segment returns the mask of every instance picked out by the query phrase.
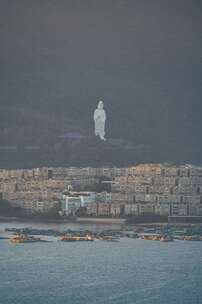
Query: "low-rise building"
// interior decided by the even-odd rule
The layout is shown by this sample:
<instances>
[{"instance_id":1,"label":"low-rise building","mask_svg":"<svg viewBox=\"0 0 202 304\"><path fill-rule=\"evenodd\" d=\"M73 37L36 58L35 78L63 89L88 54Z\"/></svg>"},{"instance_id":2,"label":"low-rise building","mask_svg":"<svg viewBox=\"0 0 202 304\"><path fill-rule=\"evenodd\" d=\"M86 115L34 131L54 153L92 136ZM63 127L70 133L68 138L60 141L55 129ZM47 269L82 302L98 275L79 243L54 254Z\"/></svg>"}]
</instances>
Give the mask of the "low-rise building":
<instances>
[{"instance_id":1,"label":"low-rise building","mask_svg":"<svg viewBox=\"0 0 202 304\"><path fill-rule=\"evenodd\" d=\"M65 194L63 194L61 202L61 214L64 215L75 215L79 208L84 207L87 205L88 207L90 204L94 204L96 201L96 194L93 192L68 192Z\"/></svg>"},{"instance_id":2,"label":"low-rise building","mask_svg":"<svg viewBox=\"0 0 202 304\"><path fill-rule=\"evenodd\" d=\"M21 201L17 202L16 206L20 207L26 214L31 214L29 215L36 214L44 214L49 212L54 208L60 209L59 208L59 201Z\"/></svg>"},{"instance_id":3,"label":"low-rise building","mask_svg":"<svg viewBox=\"0 0 202 304\"><path fill-rule=\"evenodd\" d=\"M99 203L98 206L98 211L97 216L104 217L111 217L111 204L105 203Z\"/></svg>"}]
</instances>

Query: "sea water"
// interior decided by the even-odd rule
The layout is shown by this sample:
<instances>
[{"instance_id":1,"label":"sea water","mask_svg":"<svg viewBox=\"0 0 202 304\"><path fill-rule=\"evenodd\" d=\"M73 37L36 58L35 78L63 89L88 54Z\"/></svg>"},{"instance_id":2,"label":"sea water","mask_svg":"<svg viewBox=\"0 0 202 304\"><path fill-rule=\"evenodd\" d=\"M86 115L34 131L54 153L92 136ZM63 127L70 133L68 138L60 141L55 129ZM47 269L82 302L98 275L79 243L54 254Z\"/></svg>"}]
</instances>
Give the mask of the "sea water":
<instances>
[{"instance_id":1,"label":"sea water","mask_svg":"<svg viewBox=\"0 0 202 304\"><path fill-rule=\"evenodd\" d=\"M117 242L107 242L101 241L68 243L57 241L46 243L11 244L8 240L0 240L0 304L117 304L197 304L202 304L202 242L177 241L169 243L124 238ZM13 227L18 225L10 224L6 227ZM0 225L0 230L4 226Z\"/></svg>"}]
</instances>

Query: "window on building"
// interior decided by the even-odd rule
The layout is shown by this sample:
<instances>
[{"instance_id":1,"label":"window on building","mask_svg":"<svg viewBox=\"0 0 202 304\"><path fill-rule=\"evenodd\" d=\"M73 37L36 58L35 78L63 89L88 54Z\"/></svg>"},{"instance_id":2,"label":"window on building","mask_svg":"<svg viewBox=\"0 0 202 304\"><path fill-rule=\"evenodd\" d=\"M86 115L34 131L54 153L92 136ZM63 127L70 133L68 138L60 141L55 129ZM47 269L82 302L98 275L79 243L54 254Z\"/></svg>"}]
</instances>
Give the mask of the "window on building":
<instances>
[{"instance_id":1,"label":"window on building","mask_svg":"<svg viewBox=\"0 0 202 304\"><path fill-rule=\"evenodd\" d=\"M52 170L48 170L48 179L52 179L53 175L53 174Z\"/></svg>"},{"instance_id":2,"label":"window on building","mask_svg":"<svg viewBox=\"0 0 202 304\"><path fill-rule=\"evenodd\" d=\"M200 188L201 187L197 187L197 194L200 194L201 193Z\"/></svg>"}]
</instances>

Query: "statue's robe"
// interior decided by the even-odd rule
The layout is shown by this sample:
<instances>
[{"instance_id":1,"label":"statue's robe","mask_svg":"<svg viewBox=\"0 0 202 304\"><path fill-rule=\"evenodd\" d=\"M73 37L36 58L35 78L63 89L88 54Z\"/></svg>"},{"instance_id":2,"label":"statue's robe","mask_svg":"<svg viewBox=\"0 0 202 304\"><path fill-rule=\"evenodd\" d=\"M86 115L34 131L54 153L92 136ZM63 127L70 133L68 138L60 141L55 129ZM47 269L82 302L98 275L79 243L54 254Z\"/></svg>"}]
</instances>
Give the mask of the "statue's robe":
<instances>
[{"instance_id":1,"label":"statue's robe","mask_svg":"<svg viewBox=\"0 0 202 304\"><path fill-rule=\"evenodd\" d=\"M103 109L96 109L94 113L95 129L95 133L96 137L98 134L101 140L105 139L105 125L106 117L105 110Z\"/></svg>"}]
</instances>

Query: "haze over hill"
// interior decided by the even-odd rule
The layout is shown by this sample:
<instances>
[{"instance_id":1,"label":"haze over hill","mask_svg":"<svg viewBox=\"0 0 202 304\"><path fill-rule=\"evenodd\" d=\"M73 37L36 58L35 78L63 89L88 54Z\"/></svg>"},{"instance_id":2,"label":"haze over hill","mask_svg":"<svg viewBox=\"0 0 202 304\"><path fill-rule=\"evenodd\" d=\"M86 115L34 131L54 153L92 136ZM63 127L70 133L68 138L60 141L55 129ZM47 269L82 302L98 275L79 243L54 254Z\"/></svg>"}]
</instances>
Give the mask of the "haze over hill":
<instances>
[{"instance_id":1,"label":"haze over hill","mask_svg":"<svg viewBox=\"0 0 202 304\"><path fill-rule=\"evenodd\" d=\"M139 162L188 162L202 164L201 126L202 68L202 23L201 19L202 7L200 1L170 0L139 1L133 0L83 1L79 0L59 1L51 0L39 1L23 0L10 2L6 0L0 2L0 59L1 63L0 76L0 167L23 167L48 165L124 165ZM108 141L104 144L93 136L93 112L100 97L104 100L107 117L106 128ZM69 133L80 134L82 138L73 139L60 136Z\"/></svg>"}]
</instances>

